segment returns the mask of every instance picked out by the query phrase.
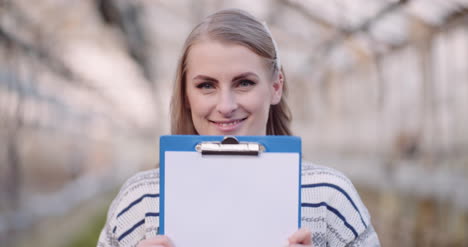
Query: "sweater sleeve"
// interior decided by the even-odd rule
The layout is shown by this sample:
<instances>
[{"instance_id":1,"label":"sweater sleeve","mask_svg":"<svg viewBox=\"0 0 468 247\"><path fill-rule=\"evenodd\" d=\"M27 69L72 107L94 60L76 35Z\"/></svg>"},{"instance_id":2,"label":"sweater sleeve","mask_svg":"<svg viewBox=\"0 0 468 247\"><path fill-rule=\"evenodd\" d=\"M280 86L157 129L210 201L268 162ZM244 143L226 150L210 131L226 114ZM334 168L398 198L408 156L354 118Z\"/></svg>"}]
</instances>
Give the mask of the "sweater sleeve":
<instances>
[{"instance_id":1,"label":"sweater sleeve","mask_svg":"<svg viewBox=\"0 0 468 247\"><path fill-rule=\"evenodd\" d=\"M117 240L116 239L115 234L113 234L108 223L106 223L100 234L97 245L97 247L118 247L120 246Z\"/></svg>"},{"instance_id":2,"label":"sweater sleeve","mask_svg":"<svg viewBox=\"0 0 468 247\"><path fill-rule=\"evenodd\" d=\"M354 247L378 247L380 246L380 242L376 233L372 225L370 224L363 232L358 235L359 236L347 245L347 246Z\"/></svg>"},{"instance_id":3,"label":"sweater sleeve","mask_svg":"<svg viewBox=\"0 0 468 247\"><path fill-rule=\"evenodd\" d=\"M302 199L303 225L309 227L312 232L312 239L315 246L380 246L377 235L371 223L371 217L354 186L348 178L340 172L328 167L319 166L303 161L302 186Z\"/></svg>"},{"instance_id":4,"label":"sweater sleeve","mask_svg":"<svg viewBox=\"0 0 468 247\"><path fill-rule=\"evenodd\" d=\"M148 170L150 171L141 172L135 175L126 181L116 197L111 204L108 211L106 223L99 236L97 247L108 247L135 246L143 239L156 235L159 224L159 170Z\"/></svg>"}]
</instances>

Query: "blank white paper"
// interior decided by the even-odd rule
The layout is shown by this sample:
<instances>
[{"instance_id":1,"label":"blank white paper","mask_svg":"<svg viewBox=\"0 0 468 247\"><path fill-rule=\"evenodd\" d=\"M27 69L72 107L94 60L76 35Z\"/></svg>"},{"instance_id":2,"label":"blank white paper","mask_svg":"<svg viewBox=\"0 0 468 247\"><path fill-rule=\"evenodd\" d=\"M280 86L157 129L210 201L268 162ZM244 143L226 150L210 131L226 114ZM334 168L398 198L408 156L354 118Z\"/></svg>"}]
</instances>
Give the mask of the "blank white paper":
<instances>
[{"instance_id":1,"label":"blank white paper","mask_svg":"<svg viewBox=\"0 0 468 247\"><path fill-rule=\"evenodd\" d=\"M258 156L214 155L202 155L196 152L165 151L165 196L164 200L165 208L165 233L174 243L176 247L235 247L284 246L289 236L297 230L299 217L299 153L263 153Z\"/></svg>"}]
</instances>

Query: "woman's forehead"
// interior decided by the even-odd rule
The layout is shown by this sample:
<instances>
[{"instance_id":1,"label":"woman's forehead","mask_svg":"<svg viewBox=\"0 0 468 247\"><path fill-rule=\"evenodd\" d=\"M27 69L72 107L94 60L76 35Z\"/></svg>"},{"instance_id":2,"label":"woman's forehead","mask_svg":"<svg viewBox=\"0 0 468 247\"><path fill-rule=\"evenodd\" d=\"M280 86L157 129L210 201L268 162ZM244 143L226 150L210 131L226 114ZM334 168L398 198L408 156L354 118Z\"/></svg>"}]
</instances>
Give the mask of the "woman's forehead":
<instances>
[{"instance_id":1,"label":"woman's forehead","mask_svg":"<svg viewBox=\"0 0 468 247\"><path fill-rule=\"evenodd\" d=\"M187 58L187 74L193 75L195 73L205 73L216 74L233 72L231 73L242 73L248 70L263 74L267 72L267 67L265 61L265 59L255 53L245 46L239 44L222 42L210 40L207 40L202 42L198 42L191 46Z\"/></svg>"}]
</instances>

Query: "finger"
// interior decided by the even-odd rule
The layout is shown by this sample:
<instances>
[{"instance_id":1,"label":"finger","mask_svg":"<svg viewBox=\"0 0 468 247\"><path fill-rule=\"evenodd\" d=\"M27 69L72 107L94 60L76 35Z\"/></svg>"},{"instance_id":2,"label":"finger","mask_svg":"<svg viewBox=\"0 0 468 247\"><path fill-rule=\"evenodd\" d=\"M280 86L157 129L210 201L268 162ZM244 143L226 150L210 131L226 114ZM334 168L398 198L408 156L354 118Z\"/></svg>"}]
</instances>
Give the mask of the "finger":
<instances>
[{"instance_id":1,"label":"finger","mask_svg":"<svg viewBox=\"0 0 468 247\"><path fill-rule=\"evenodd\" d=\"M308 245L298 244L293 244L288 246L289 247L312 247L312 245Z\"/></svg>"},{"instance_id":2,"label":"finger","mask_svg":"<svg viewBox=\"0 0 468 247\"><path fill-rule=\"evenodd\" d=\"M158 235L154 237L149 239L144 240L139 243L138 247L173 247L172 243L168 237L163 235Z\"/></svg>"},{"instance_id":3,"label":"finger","mask_svg":"<svg viewBox=\"0 0 468 247\"><path fill-rule=\"evenodd\" d=\"M299 244L310 245L311 243L311 231L305 228L301 228L288 238L289 243L292 244Z\"/></svg>"},{"instance_id":4,"label":"finger","mask_svg":"<svg viewBox=\"0 0 468 247\"><path fill-rule=\"evenodd\" d=\"M153 243L159 245L163 246L164 247L171 247L173 246L172 243L168 237L164 235L158 235L153 238Z\"/></svg>"}]
</instances>

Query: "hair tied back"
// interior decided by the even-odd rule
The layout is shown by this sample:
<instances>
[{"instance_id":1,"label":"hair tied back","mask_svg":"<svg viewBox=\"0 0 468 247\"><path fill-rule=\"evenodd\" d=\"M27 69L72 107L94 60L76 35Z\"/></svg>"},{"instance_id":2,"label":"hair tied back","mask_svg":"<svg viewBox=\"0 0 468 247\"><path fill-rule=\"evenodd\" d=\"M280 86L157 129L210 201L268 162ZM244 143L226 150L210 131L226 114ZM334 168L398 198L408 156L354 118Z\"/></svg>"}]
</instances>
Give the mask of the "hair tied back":
<instances>
[{"instance_id":1,"label":"hair tied back","mask_svg":"<svg viewBox=\"0 0 468 247\"><path fill-rule=\"evenodd\" d=\"M267 21L263 21L262 23L266 31L269 35L272 41L274 47L275 53L276 67L279 72L281 68L281 62L278 47L274 38L266 22Z\"/></svg>"}]
</instances>

